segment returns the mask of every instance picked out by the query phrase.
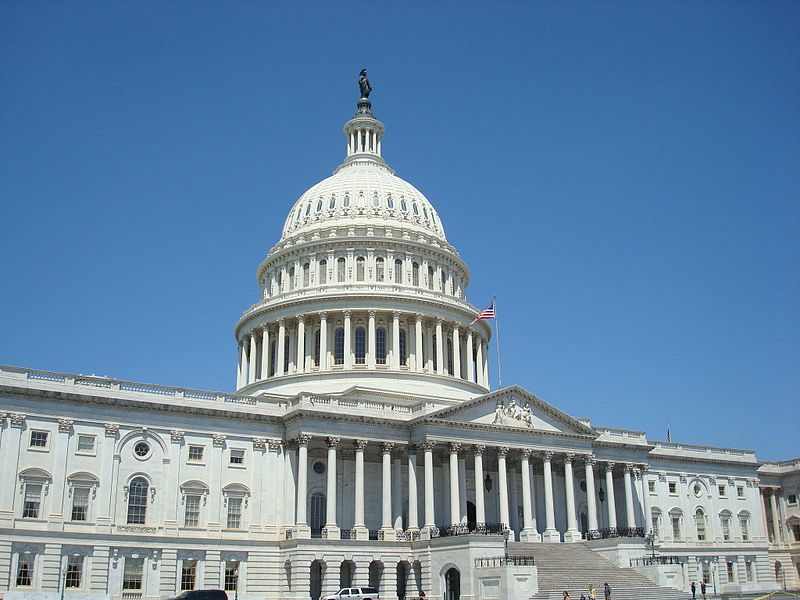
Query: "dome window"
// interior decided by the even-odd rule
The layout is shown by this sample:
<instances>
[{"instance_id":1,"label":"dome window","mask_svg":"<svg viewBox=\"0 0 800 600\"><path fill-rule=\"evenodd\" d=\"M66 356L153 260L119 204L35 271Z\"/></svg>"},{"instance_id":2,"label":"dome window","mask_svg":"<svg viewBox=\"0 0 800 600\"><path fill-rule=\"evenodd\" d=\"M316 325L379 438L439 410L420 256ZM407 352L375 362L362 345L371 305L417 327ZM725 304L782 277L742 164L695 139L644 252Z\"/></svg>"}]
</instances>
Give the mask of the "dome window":
<instances>
[{"instance_id":1,"label":"dome window","mask_svg":"<svg viewBox=\"0 0 800 600\"><path fill-rule=\"evenodd\" d=\"M360 365L364 365L366 356L366 331L364 327L357 327L355 331L355 364Z\"/></svg>"},{"instance_id":2,"label":"dome window","mask_svg":"<svg viewBox=\"0 0 800 600\"><path fill-rule=\"evenodd\" d=\"M419 286L419 264L415 262L412 265L412 285L415 286Z\"/></svg>"},{"instance_id":3,"label":"dome window","mask_svg":"<svg viewBox=\"0 0 800 600\"><path fill-rule=\"evenodd\" d=\"M343 328L336 328L334 336L334 363L337 365L344 365L344 332Z\"/></svg>"},{"instance_id":4,"label":"dome window","mask_svg":"<svg viewBox=\"0 0 800 600\"><path fill-rule=\"evenodd\" d=\"M321 211L323 207L323 200L324 199L320 198L317 203L316 210L315 212L317 213L321 212Z\"/></svg>"},{"instance_id":5,"label":"dome window","mask_svg":"<svg viewBox=\"0 0 800 600\"><path fill-rule=\"evenodd\" d=\"M318 282L321 286L327 283L327 260L321 260L318 264L319 268Z\"/></svg>"},{"instance_id":6,"label":"dome window","mask_svg":"<svg viewBox=\"0 0 800 600\"><path fill-rule=\"evenodd\" d=\"M343 256L337 259L337 282L341 283L345 281L346 269L346 260Z\"/></svg>"},{"instance_id":7,"label":"dome window","mask_svg":"<svg viewBox=\"0 0 800 600\"><path fill-rule=\"evenodd\" d=\"M405 199L403 198L405 197L401 197L400 202L400 208L402 212L407 212L407 204Z\"/></svg>"},{"instance_id":8,"label":"dome window","mask_svg":"<svg viewBox=\"0 0 800 600\"><path fill-rule=\"evenodd\" d=\"M363 282L365 278L365 261L364 257L358 257L356 261L356 281Z\"/></svg>"},{"instance_id":9,"label":"dome window","mask_svg":"<svg viewBox=\"0 0 800 600\"><path fill-rule=\"evenodd\" d=\"M423 212L425 220L429 220L428 211L427 213L427 209L424 205L423 207Z\"/></svg>"},{"instance_id":10,"label":"dome window","mask_svg":"<svg viewBox=\"0 0 800 600\"><path fill-rule=\"evenodd\" d=\"M309 216L311 209L311 202L310 202L306 205L305 216L307 217Z\"/></svg>"},{"instance_id":11,"label":"dome window","mask_svg":"<svg viewBox=\"0 0 800 600\"><path fill-rule=\"evenodd\" d=\"M334 195L332 195L329 202L329 210L334 210L336 206L336 196Z\"/></svg>"},{"instance_id":12,"label":"dome window","mask_svg":"<svg viewBox=\"0 0 800 600\"><path fill-rule=\"evenodd\" d=\"M348 193L345 193L343 203L343 207L345 208L349 208L350 204L350 197Z\"/></svg>"},{"instance_id":13,"label":"dome window","mask_svg":"<svg viewBox=\"0 0 800 600\"><path fill-rule=\"evenodd\" d=\"M299 221L301 216L302 208L303 207L298 207L295 218L295 223L296 225Z\"/></svg>"},{"instance_id":14,"label":"dome window","mask_svg":"<svg viewBox=\"0 0 800 600\"><path fill-rule=\"evenodd\" d=\"M407 366L407 359L408 355L407 350L407 337L405 329L400 329L399 334L399 362L401 366Z\"/></svg>"},{"instance_id":15,"label":"dome window","mask_svg":"<svg viewBox=\"0 0 800 600\"><path fill-rule=\"evenodd\" d=\"M362 191L358 193L357 203L357 207L360 208L366 208L367 204L366 198L363 191Z\"/></svg>"},{"instance_id":16,"label":"dome window","mask_svg":"<svg viewBox=\"0 0 800 600\"><path fill-rule=\"evenodd\" d=\"M376 330L376 364L385 365L387 356L386 329L381 327Z\"/></svg>"},{"instance_id":17,"label":"dome window","mask_svg":"<svg viewBox=\"0 0 800 600\"><path fill-rule=\"evenodd\" d=\"M402 269L403 265L402 260L396 258L394 265L394 283L398 284L402 284Z\"/></svg>"},{"instance_id":18,"label":"dome window","mask_svg":"<svg viewBox=\"0 0 800 600\"><path fill-rule=\"evenodd\" d=\"M419 211L418 207L416 203L413 203L412 205L412 209L415 216L419 216Z\"/></svg>"},{"instance_id":19,"label":"dome window","mask_svg":"<svg viewBox=\"0 0 800 600\"><path fill-rule=\"evenodd\" d=\"M380 201L379 197L377 193L376 192L373 196L372 203L373 208L380 208Z\"/></svg>"},{"instance_id":20,"label":"dome window","mask_svg":"<svg viewBox=\"0 0 800 600\"><path fill-rule=\"evenodd\" d=\"M384 275L385 271L384 264L384 258L377 258L375 268L375 280L378 282L384 282Z\"/></svg>"},{"instance_id":21,"label":"dome window","mask_svg":"<svg viewBox=\"0 0 800 600\"><path fill-rule=\"evenodd\" d=\"M392 197L391 194L388 194L387 197L387 208L390 209L394 209L394 202Z\"/></svg>"}]
</instances>

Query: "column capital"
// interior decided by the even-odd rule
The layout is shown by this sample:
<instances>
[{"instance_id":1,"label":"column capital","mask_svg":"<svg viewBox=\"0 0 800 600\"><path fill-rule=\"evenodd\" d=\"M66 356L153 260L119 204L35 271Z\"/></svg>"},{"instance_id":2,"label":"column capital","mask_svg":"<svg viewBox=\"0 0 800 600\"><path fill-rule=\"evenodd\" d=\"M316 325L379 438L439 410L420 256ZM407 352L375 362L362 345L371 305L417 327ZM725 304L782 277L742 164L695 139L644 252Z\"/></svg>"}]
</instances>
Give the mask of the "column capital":
<instances>
[{"instance_id":1,"label":"column capital","mask_svg":"<svg viewBox=\"0 0 800 600\"><path fill-rule=\"evenodd\" d=\"M281 448L282 444L282 440L278 439L270 439L269 438L268 443L270 450L278 450Z\"/></svg>"},{"instance_id":2,"label":"column capital","mask_svg":"<svg viewBox=\"0 0 800 600\"><path fill-rule=\"evenodd\" d=\"M105 423L104 425L105 435L109 437L115 437L119 432L119 424L113 423ZM14 426L14 416L12 413L12 426ZM21 416L24 422L24 415L16 415ZM20 424L15 426L21 426L21 421Z\"/></svg>"},{"instance_id":3,"label":"column capital","mask_svg":"<svg viewBox=\"0 0 800 600\"><path fill-rule=\"evenodd\" d=\"M407 449L408 454L410 455L414 455L416 454L419 447L419 444L408 444Z\"/></svg>"},{"instance_id":4,"label":"column capital","mask_svg":"<svg viewBox=\"0 0 800 600\"><path fill-rule=\"evenodd\" d=\"M396 310L391 313L394 320L399 320L401 313L401 312Z\"/></svg>"},{"instance_id":5,"label":"column capital","mask_svg":"<svg viewBox=\"0 0 800 600\"><path fill-rule=\"evenodd\" d=\"M305 315L301 314L300 315L296 315L296 318L298 322L298 324L304 324L305 320Z\"/></svg>"},{"instance_id":6,"label":"column capital","mask_svg":"<svg viewBox=\"0 0 800 600\"><path fill-rule=\"evenodd\" d=\"M448 442L448 449L450 454L456 454L461 448L462 443L456 442Z\"/></svg>"},{"instance_id":7,"label":"column capital","mask_svg":"<svg viewBox=\"0 0 800 600\"><path fill-rule=\"evenodd\" d=\"M181 444L184 440L184 431L178 430L170 430L171 442Z\"/></svg>"},{"instance_id":8,"label":"column capital","mask_svg":"<svg viewBox=\"0 0 800 600\"><path fill-rule=\"evenodd\" d=\"M650 465L646 464L642 464L638 466L643 474L649 472L650 470Z\"/></svg>"},{"instance_id":9,"label":"column capital","mask_svg":"<svg viewBox=\"0 0 800 600\"><path fill-rule=\"evenodd\" d=\"M225 434L214 433L212 436L212 441L214 446L218 447L222 447L224 445L227 436Z\"/></svg>"},{"instance_id":10,"label":"column capital","mask_svg":"<svg viewBox=\"0 0 800 600\"><path fill-rule=\"evenodd\" d=\"M454 321L452 325L453 325L453 331L457 331L459 330L461 326L459 322L455 321Z\"/></svg>"},{"instance_id":11,"label":"column capital","mask_svg":"<svg viewBox=\"0 0 800 600\"><path fill-rule=\"evenodd\" d=\"M319 318L322 320L326 320L327 318L327 311L320 311L318 314Z\"/></svg>"},{"instance_id":12,"label":"column capital","mask_svg":"<svg viewBox=\"0 0 800 600\"><path fill-rule=\"evenodd\" d=\"M262 450L266 449L267 439L262 437L253 437L252 442L254 450Z\"/></svg>"},{"instance_id":13,"label":"column capital","mask_svg":"<svg viewBox=\"0 0 800 600\"><path fill-rule=\"evenodd\" d=\"M437 327L441 326L443 319L440 317L436 317L435 319L435 323Z\"/></svg>"},{"instance_id":14,"label":"column capital","mask_svg":"<svg viewBox=\"0 0 800 600\"><path fill-rule=\"evenodd\" d=\"M251 339L255 338L260 332L259 328L256 326L249 330L249 332Z\"/></svg>"},{"instance_id":15,"label":"column capital","mask_svg":"<svg viewBox=\"0 0 800 600\"><path fill-rule=\"evenodd\" d=\"M58 426L59 432L64 433L68 433L71 431L74 421L75 420L64 418L58 419Z\"/></svg>"},{"instance_id":16,"label":"column capital","mask_svg":"<svg viewBox=\"0 0 800 600\"><path fill-rule=\"evenodd\" d=\"M340 441L340 437L333 436L329 436L325 438L326 445L330 448L334 448L334 449L339 445Z\"/></svg>"},{"instance_id":17,"label":"column capital","mask_svg":"<svg viewBox=\"0 0 800 600\"><path fill-rule=\"evenodd\" d=\"M297 442L298 446L303 446L307 447L310 442L312 438L312 436L308 434L300 434L297 438Z\"/></svg>"},{"instance_id":18,"label":"column capital","mask_svg":"<svg viewBox=\"0 0 800 600\"><path fill-rule=\"evenodd\" d=\"M566 464L572 464L575 458L575 453L565 453L564 458L565 465Z\"/></svg>"},{"instance_id":19,"label":"column capital","mask_svg":"<svg viewBox=\"0 0 800 600\"><path fill-rule=\"evenodd\" d=\"M278 322L279 327L285 327L285 318L281 317L282 318L277 319L277 324Z\"/></svg>"},{"instance_id":20,"label":"column capital","mask_svg":"<svg viewBox=\"0 0 800 600\"><path fill-rule=\"evenodd\" d=\"M354 439L353 441L353 445L357 453L358 452L363 452L368 442L366 439Z\"/></svg>"},{"instance_id":21,"label":"column capital","mask_svg":"<svg viewBox=\"0 0 800 600\"><path fill-rule=\"evenodd\" d=\"M532 454L532 450L528 448L524 448L520 450L520 455L523 459L528 460Z\"/></svg>"},{"instance_id":22,"label":"column capital","mask_svg":"<svg viewBox=\"0 0 800 600\"><path fill-rule=\"evenodd\" d=\"M423 320L423 315L420 313L415 313L415 320L416 322L421 324Z\"/></svg>"},{"instance_id":23,"label":"column capital","mask_svg":"<svg viewBox=\"0 0 800 600\"><path fill-rule=\"evenodd\" d=\"M590 454L591 455L587 455L583 456L583 460L585 465L587 465L594 466L597 462L596 458L594 455Z\"/></svg>"},{"instance_id":24,"label":"column capital","mask_svg":"<svg viewBox=\"0 0 800 600\"><path fill-rule=\"evenodd\" d=\"M542 453L543 458L543 462L551 462L554 455L554 452L550 451L546 451Z\"/></svg>"},{"instance_id":25,"label":"column capital","mask_svg":"<svg viewBox=\"0 0 800 600\"><path fill-rule=\"evenodd\" d=\"M504 460L508 453L509 449L510 448L503 446L501 446L496 448L497 454L498 454L498 458L503 458Z\"/></svg>"},{"instance_id":26,"label":"column capital","mask_svg":"<svg viewBox=\"0 0 800 600\"><path fill-rule=\"evenodd\" d=\"M605 471L608 472L613 472L613 470L615 466L615 462L611 461L606 461L604 464Z\"/></svg>"},{"instance_id":27,"label":"column capital","mask_svg":"<svg viewBox=\"0 0 800 600\"><path fill-rule=\"evenodd\" d=\"M265 323L261 326L262 332L269 333L270 328L270 324L269 323Z\"/></svg>"},{"instance_id":28,"label":"column capital","mask_svg":"<svg viewBox=\"0 0 800 600\"><path fill-rule=\"evenodd\" d=\"M432 440L425 440L420 444L424 451L432 451L436 445L436 442Z\"/></svg>"},{"instance_id":29,"label":"column capital","mask_svg":"<svg viewBox=\"0 0 800 600\"><path fill-rule=\"evenodd\" d=\"M635 465L632 463L626 463L625 466L625 471L629 473L631 473L633 470Z\"/></svg>"},{"instance_id":30,"label":"column capital","mask_svg":"<svg viewBox=\"0 0 800 600\"><path fill-rule=\"evenodd\" d=\"M404 451L404 449L400 447L396 447L392 452L392 458L395 460L402 460Z\"/></svg>"},{"instance_id":31,"label":"column capital","mask_svg":"<svg viewBox=\"0 0 800 600\"><path fill-rule=\"evenodd\" d=\"M369 319L370 318L374 318L376 314L376 310L374 309L370 309L367 311Z\"/></svg>"},{"instance_id":32,"label":"column capital","mask_svg":"<svg viewBox=\"0 0 800 600\"><path fill-rule=\"evenodd\" d=\"M481 455L484 453L486 446L484 445L479 444L475 444L474 446L473 444L473 453L476 455Z\"/></svg>"},{"instance_id":33,"label":"column capital","mask_svg":"<svg viewBox=\"0 0 800 600\"><path fill-rule=\"evenodd\" d=\"M349 319L350 319L352 315L352 311L350 310L344 310L343 313L344 318Z\"/></svg>"},{"instance_id":34,"label":"column capital","mask_svg":"<svg viewBox=\"0 0 800 600\"><path fill-rule=\"evenodd\" d=\"M394 446L394 442L381 442L380 445L382 454L390 454Z\"/></svg>"}]
</instances>

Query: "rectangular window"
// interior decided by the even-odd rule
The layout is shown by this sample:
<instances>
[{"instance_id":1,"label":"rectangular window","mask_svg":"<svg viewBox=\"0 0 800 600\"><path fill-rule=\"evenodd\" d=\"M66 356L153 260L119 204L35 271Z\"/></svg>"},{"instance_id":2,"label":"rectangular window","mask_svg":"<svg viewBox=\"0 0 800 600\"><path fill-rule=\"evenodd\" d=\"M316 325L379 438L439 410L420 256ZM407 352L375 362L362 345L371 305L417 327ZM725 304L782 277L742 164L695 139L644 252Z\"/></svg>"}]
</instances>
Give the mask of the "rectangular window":
<instances>
[{"instance_id":1,"label":"rectangular window","mask_svg":"<svg viewBox=\"0 0 800 600\"><path fill-rule=\"evenodd\" d=\"M49 432L45 431L41 431L33 430L30 436L30 448L46 448L48 440Z\"/></svg>"},{"instance_id":2,"label":"rectangular window","mask_svg":"<svg viewBox=\"0 0 800 600\"><path fill-rule=\"evenodd\" d=\"M230 454L230 465L240 466L244 464L245 454L245 449L231 449Z\"/></svg>"},{"instance_id":3,"label":"rectangular window","mask_svg":"<svg viewBox=\"0 0 800 600\"><path fill-rule=\"evenodd\" d=\"M90 492L89 488L83 487L75 487L72 491L73 500L71 518L72 521L88 521L89 494Z\"/></svg>"},{"instance_id":4,"label":"rectangular window","mask_svg":"<svg viewBox=\"0 0 800 600\"><path fill-rule=\"evenodd\" d=\"M144 558L125 557L124 561L123 580L123 590L142 590Z\"/></svg>"},{"instance_id":5,"label":"rectangular window","mask_svg":"<svg viewBox=\"0 0 800 600\"><path fill-rule=\"evenodd\" d=\"M96 438L92 435L78 435L77 452L83 454L95 454L95 442Z\"/></svg>"},{"instance_id":6,"label":"rectangular window","mask_svg":"<svg viewBox=\"0 0 800 600\"><path fill-rule=\"evenodd\" d=\"M722 527L723 539L728 542L731 538L730 523L730 517L722 517L721 521Z\"/></svg>"},{"instance_id":7,"label":"rectangular window","mask_svg":"<svg viewBox=\"0 0 800 600\"><path fill-rule=\"evenodd\" d=\"M729 561L726 564L728 582L731 583L735 583L734 567L734 563Z\"/></svg>"},{"instance_id":8,"label":"rectangular window","mask_svg":"<svg viewBox=\"0 0 800 600\"><path fill-rule=\"evenodd\" d=\"M669 494L673 495L677 495L677 486L676 482L669 482L668 485Z\"/></svg>"},{"instance_id":9,"label":"rectangular window","mask_svg":"<svg viewBox=\"0 0 800 600\"><path fill-rule=\"evenodd\" d=\"M740 524L742 535L742 541L749 541L749 523L747 517L741 517L740 520Z\"/></svg>"},{"instance_id":10,"label":"rectangular window","mask_svg":"<svg viewBox=\"0 0 800 600\"><path fill-rule=\"evenodd\" d=\"M787 500L788 504L793 506L798 504L797 498L797 494L789 494Z\"/></svg>"},{"instance_id":11,"label":"rectangular window","mask_svg":"<svg viewBox=\"0 0 800 600\"><path fill-rule=\"evenodd\" d=\"M204 446L194 445L190 445L188 452L188 462L202 463L204 458Z\"/></svg>"},{"instance_id":12,"label":"rectangular window","mask_svg":"<svg viewBox=\"0 0 800 600\"><path fill-rule=\"evenodd\" d=\"M753 565L752 561L746 561L745 565L746 567L746 578L748 583L752 583L754 581L753 572Z\"/></svg>"},{"instance_id":13,"label":"rectangular window","mask_svg":"<svg viewBox=\"0 0 800 600\"><path fill-rule=\"evenodd\" d=\"M744 498L745 496L744 487L742 486L737 486L737 497L740 498Z\"/></svg>"},{"instance_id":14,"label":"rectangular window","mask_svg":"<svg viewBox=\"0 0 800 600\"><path fill-rule=\"evenodd\" d=\"M40 484L26 483L25 489L22 518L29 518L34 519L39 518L40 507L41 505L42 485Z\"/></svg>"},{"instance_id":15,"label":"rectangular window","mask_svg":"<svg viewBox=\"0 0 800 600\"><path fill-rule=\"evenodd\" d=\"M652 529L654 534L657 538L660 537L659 523L660 519L658 515L653 515L652 518Z\"/></svg>"},{"instance_id":16,"label":"rectangular window","mask_svg":"<svg viewBox=\"0 0 800 600\"><path fill-rule=\"evenodd\" d=\"M196 589L195 588L197 565L196 560L183 560L182 565L180 590L183 591Z\"/></svg>"},{"instance_id":17,"label":"rectangular window","mask_svg":"<svg viewBox=\"0 0 800 600\"><path fill-rule=\"evenodd\" d=\"M720 497L725 497L726 495L726 486L724 485L718 485L718 492Z\"/></svg>"},{"instance_id":18,"label":"rectangular window","mask_svg":"<svg viewBox=\"0 0 800 600\"><path fill-rule=\"evenodd\" d=\"M225 561L224 588L225 591L235 591L238 589L239 567L239 561Z\"/></svg>"},{"instance_id":19,"label":"rectangular window","mask_svg":"<svg viewBox=\"0 0 800 600\"><path fill-rule=\"evenodd\" d=\"M671 519L672 526L673 540L681 540L680 521L680 517L674 515Z\"/></svg>"},{"instance_id":20,"label":"rectangular window","mask_svg":"<svg viewBox=\"0 0 800 600\"><path fill-rule=\"evenodd\" d=\"M198 495L187 495L185 498L185 512L184 527L198 527L199 525L200 507L201 497Z\"/></svg>"},{"instance_id":21,"label":"rectangular window","mask_svg":"<svg viewBox=\"0 0 800 600\"><path fill-rule=\"evenodd\" d=\"M82 573L84 557L79 555L72 555L68 556L65 579L65 588L81 588Z\"/></svg>"},{"instance_id":22,"label":"rectangular window","mask_svg":"<svg viewBox=\"0 0 800 600\"><path fill-rule=\"evenodd\" d=\"M227 501L228 506L227 517L227 528L232 529L241 529L242 502L242 498L234 497L229 497Z\"/></svg>"},{"instance_id":23,"label":"rectangular window","mask_svg":"<svg viewBox=\"0 0 800 600\"><path fill-rule=\"evenodd\" d=\"M25 586L31 586L34 569L34 557L30 554L20 554L18 560L16 583L16 586L20 587Z\"/></svg>"},{"instance_id":24,"label":"rectangular window","mask_svg":"<svg viewBox=\"0 0 800 600\"><path fill-rule=\"evenodd\" d=\"M655 481L652 480L648 480L648 489L650 493L656 493L656 488Z\"/></svg>"}]
</instances>

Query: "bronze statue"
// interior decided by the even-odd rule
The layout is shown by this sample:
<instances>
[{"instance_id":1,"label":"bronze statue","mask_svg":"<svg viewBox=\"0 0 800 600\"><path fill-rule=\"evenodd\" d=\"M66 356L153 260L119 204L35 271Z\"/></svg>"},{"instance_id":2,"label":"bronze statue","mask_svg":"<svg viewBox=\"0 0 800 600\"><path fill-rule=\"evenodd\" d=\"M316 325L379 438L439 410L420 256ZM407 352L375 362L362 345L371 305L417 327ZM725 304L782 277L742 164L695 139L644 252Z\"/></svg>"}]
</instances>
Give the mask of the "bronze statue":
<instances>
[{"instance_id":1,"label":"bronze statue","mask_svg":"<svg viewBox=\"0 0 800 600\"><path fill-rule=\"evenodd\" d=\"M368 98L372 88L367 77L367 73L366 69L362 69L360 73L359 80L359 85L362 98Z\"/></svg>"}]
</instances>

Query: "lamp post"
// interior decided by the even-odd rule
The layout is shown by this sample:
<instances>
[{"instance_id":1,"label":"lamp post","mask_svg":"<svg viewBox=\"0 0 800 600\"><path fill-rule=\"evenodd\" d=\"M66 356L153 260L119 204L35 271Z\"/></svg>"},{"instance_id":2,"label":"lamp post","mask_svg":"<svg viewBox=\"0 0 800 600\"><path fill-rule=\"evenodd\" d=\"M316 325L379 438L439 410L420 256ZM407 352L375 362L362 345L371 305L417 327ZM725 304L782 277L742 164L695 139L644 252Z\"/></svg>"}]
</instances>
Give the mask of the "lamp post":
<instances>
[{"instance_id":1,"label":"lamp post","mask_svg":"<svg viewBox=\"0 0 800 600\"><path fill-rule=\"evenodd\" d=\"M504 557L507 562L508 556L508 541L510 534L510 530L508 529L504 529L503 531L504 545Z\"/></svg>"},{"instance_id":2,"label":"lamp post","mask_svg":"<svg viewBox=\"0 0 800 600\"><path fill-rule=\"evenodd\" d=\"M656 557L655 552L656 535L654 531L649 531L645 536L645 546L649 545L651 547L651 551L652 563L655 564Z\"/></svg>"}]
</instances>

